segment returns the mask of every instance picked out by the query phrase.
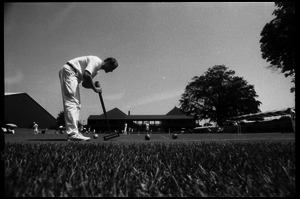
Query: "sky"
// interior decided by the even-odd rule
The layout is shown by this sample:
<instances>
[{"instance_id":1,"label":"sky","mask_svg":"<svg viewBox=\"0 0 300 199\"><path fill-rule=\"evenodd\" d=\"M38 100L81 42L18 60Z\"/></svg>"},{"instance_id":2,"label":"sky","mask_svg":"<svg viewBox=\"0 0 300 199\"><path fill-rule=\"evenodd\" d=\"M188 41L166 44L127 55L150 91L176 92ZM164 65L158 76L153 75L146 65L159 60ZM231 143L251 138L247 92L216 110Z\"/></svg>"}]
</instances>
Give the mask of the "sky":
<instances>
[{"instance_id":1,"label":"sky","mask_svg":"<svg viewBox=\"0 0 300 199\"><path fill-rule=\"evenodd\" d=\"M25 92L56 118L59 112L63 110L62 98L58 72L67 61L76 57L87 55L94 55L103 60L109 56L118 59L119 67L112 73L101 72L93 79L100 82L105 105L107 111L116 107L127 114L129 110L132 115L158 115L167 113L176 106L179 107L179 101L185 88L194 76L201 76L210 68L216 65L224 65L235 72L236 76L243 77L249 84L253 85L258 96L257 100L262 102L260 108L262 112L286 108L295 106L295 95L289 91L293 85L290 78L286 78L280 71L268 69L269 63L262 58L260 48L260 34L264 26L275 17L272 13L276 8L273 2L230 3L226 2L175 2L171 3L149 2L145 3L139 2L79 3L43 3L15 3L5 4L4 11L4 91L12 93ZM81 104L80 120L85 124L89 115L98 115L103 114L99 97L94 91L80 86Z\"/></svg>"}]
</instances>

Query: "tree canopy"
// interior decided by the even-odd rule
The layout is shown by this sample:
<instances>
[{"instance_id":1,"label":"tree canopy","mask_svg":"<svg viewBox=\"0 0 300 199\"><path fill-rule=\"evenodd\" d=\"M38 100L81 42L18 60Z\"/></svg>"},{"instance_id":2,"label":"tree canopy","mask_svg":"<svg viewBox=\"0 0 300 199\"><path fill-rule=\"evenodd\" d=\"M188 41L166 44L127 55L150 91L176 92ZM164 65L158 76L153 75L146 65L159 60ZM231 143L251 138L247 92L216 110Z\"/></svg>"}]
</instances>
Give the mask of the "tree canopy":
<instances>
[{"instance_id":1,"label":"tree canopy","mask_svg":"<svg viewBox=\"0 0 300 199\"><path fill-rule=\"evenodd\" d=\"M61 126L65 126L65 124L64 111L60 111L56 119L57 127Z\"/></svg>"},{"instance_id":2,"label":"tree canopy","mask_svg":"<svg viewBox=\"0 0 300 199\"><path fill-rule=\"evenodd\" d=\"M181 95L180 104L181 109L189 115L191 115L198 119L209 119L216 122L219 126L223 126L224 122L230 118L238 115L261 112L259 108L261 102L255 99L257 96L253 85L248 84L248 82L241 77L235 76L235 72L233 70L229 70L225 65L217 65L209 69L204 75L192 77L192 82L188 83L183 94Z\"/></svg>"},{"instance_id":3,"label":"tree canopy","mask_svg":"<svg viewBox=\"0 0 300 199\"><path fill-rule=\"evenodd\" d=\"M269 62L270 62L269 68L276 69L280 69L281 71L286 77L291 76L292 78L292 82L295 83L295 76L296 54L296 25L295 2L276 2L277 9L275 9L273 13L276 17L265 25L261 33L260 45L262 54L262 58ZM295 92L295 87L291 88L291 92Z\"/></svg>"}]
</instances>

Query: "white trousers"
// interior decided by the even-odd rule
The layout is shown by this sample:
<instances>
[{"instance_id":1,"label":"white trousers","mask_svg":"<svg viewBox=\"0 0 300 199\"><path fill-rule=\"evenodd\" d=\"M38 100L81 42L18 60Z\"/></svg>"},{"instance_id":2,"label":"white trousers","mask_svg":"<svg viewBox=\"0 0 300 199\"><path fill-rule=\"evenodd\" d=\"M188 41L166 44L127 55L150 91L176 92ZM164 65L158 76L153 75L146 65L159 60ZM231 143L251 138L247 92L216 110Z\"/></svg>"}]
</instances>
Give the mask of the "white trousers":
<instances>
[{"instance_id":1,"label":"white trousers","mask_svg":"<svg viewBox=\"0 0 300 199\"><path fill-rule=\"evenodd\" d=\"M65 121L66 129L66 133L69 134L78 133L78 124L81 105L79 87L79 81L76 72L69 65L65 64L59 72L59 76L61 87L63 103Z\"/></svg>"}]
</instances>

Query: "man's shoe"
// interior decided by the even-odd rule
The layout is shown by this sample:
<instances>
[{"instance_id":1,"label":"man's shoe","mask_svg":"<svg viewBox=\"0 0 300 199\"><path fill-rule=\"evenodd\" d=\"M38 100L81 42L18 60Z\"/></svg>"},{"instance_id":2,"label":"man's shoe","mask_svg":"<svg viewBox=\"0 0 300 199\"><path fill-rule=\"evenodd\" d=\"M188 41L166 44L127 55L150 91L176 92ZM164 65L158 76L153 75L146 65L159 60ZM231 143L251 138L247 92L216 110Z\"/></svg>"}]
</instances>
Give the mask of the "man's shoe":
<instances>
[{"instance_id":1,"label":"man's shoe","mask_svg":"<svg viewBox=\"0 0 300 199\"><path fill-rule=\"evenodd\" d=\"M86 137L79 133L75 133L77 134L68 135L68 141L88 141L91 139L88 137Z\"/></svg>"}]
</instances>

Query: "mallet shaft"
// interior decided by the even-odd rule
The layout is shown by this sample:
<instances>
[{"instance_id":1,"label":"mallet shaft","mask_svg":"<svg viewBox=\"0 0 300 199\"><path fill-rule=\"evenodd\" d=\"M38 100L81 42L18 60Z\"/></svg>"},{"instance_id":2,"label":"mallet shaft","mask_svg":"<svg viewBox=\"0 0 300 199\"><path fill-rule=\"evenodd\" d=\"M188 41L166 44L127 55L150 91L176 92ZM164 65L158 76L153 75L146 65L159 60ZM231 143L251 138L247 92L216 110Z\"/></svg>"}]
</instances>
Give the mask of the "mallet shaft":
<instances>
[{"instance_id":1,"label":"mallet shaft","mask_svg":"<svg viewBox=\"0 0 300 199\"><path fill-rule=\"evenodd\" d=\"M101 103L103 111L105 118L106 119L110 134L105 136L104 135L104 140L107 140L112 138L120 136L119 135L119 133L112 133L110 127L106 112L106 110L103 99L102 94L100 91L99 96ZM100 87L100 85L98 81L96 81L95 84L96 87Z\"/></svg>"},{"instance_id":2,"label":"mallet shaft","mask_svg":"<svg viewBox=\"0 0 300 199\"><path fill-rule=\"evenodd\" d=\"M108 128L109 128L109 132L111 132L110 126L109 123L106 112L106 110L103 99L101 92L100 91L99 96L101 103L104 115L107 122Z\"/></svg>"}]
</instances>

